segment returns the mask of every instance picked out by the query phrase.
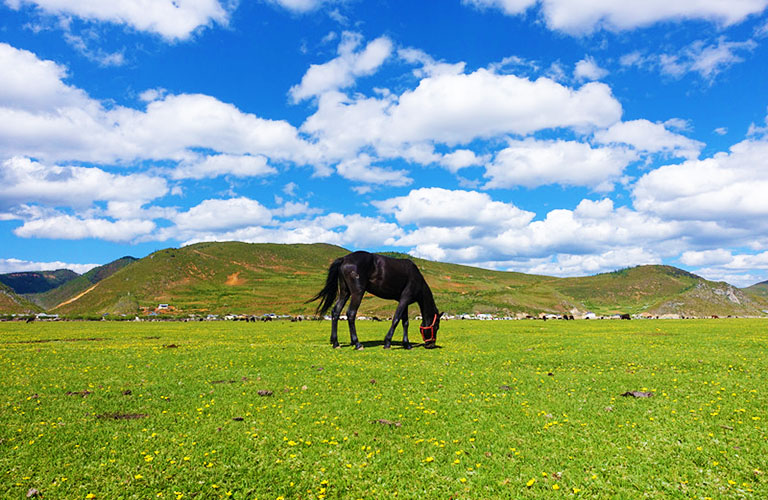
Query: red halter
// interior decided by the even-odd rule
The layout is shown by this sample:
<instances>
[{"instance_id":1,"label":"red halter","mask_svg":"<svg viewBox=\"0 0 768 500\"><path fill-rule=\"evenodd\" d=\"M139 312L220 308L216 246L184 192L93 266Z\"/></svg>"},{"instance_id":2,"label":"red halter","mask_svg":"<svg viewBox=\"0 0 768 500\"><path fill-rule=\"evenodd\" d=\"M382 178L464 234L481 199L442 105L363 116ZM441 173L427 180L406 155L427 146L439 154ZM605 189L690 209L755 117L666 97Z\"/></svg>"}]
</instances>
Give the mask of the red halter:
<instances>
[{"instance_id":1,"label":"red halter","mask_svg":"<svg viewBox=\"0 0 768 500\"><path fill-rule=\"evenodd\" d=\"M430 326L419 326L420 332L424 342L435 341L435 333L434 326L436 322L438 316L436 313ZM428 339L426 333L428 331L430 332L430 336Z\"/></svg>"}]
</instances>

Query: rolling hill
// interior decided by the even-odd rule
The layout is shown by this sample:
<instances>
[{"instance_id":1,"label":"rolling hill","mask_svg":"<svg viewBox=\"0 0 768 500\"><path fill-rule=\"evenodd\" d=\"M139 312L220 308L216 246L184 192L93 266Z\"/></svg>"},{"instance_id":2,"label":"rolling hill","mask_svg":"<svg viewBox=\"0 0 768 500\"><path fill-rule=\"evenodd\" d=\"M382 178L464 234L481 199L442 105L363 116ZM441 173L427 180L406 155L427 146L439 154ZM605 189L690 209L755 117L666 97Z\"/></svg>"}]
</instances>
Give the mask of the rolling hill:
<instances>
[{"instance_id":1,"label":"rolling hill","mask_svg":"<svg viewBox=\"0 0 768 500\"><path fill-rule=\"evenodd\" d=\"M327 244L252 244L237 242L215 242L161 250L139 260L127 259L111 267L101 280L81 282L76 286L68 284L34 300L46 305L50 312L68 315L134 315L154 311L159 304L169 304L164 314L312 314L317 303L305 304L323 285L327 268L334 259L347 253L347 249ZM518 314L556 313L593 311L598 314L645 313L650 315L673 314L684 316L760 316L768 306L768 296L736 288L726 283L712 282L671 266L642 266L588 277L562 278L487 270L414 258L432 288L439 308L453 314L473 313ZM359 313L364 315L391 316L395 303L367 296ZM410 307L411 315L418 314L418 306Z\"/></svg>"},{"instance_id":2,"label":"rolling hill","mask_svg":"<svg viewBox=\"0 0 768 500\"><path fill-rule=\"evenodd\" d=\"M79 276L76 272L66 269L60 269L53 271L13 272L14 273L0 274L0 282L6 285L18 294L35 294L44 292L58 287Z\"/></svg>"},{"instance_id":3,"label":"rolling hill","mask_svg":"<svg viewBox=\"0 0 768 500\"><path fill-rule=\"evenodd\" d=\"M109 263L105 265L94 268L89 271L70 280L57 287L41 293L27 295L26 298L40 306L44 309L53 309L57 306L75 297L84 292L97 283L137 260L133 257L127 256Z\"/></svg>"},{"instance_id":4,"label":"rolling hill","mask_svg":"<svg viewBox=\"0 0 768 500\"><path fill-rule=\"evenodd\" d=\"M34 313L41 312L41 308L32 303L15 293L11 288L0 282L0 315L21 314Z\"/></svg>"}]
</instances>

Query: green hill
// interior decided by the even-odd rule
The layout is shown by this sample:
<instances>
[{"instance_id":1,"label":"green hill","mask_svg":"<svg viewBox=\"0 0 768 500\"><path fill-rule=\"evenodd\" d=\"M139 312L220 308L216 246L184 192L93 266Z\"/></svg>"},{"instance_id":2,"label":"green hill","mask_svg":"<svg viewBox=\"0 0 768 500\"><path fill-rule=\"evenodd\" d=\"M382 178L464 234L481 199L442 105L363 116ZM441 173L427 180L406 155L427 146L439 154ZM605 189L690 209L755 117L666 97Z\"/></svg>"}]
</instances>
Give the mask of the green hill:
<instances>
[{"instance_id":1,"label":"green hill","mask_svg":"<svg viewBox=\"0 0 768 500\"><path fill-rule=\"evenodd\" d=\"M58 287L79 276L76 272L66 269L59 269L61 270L49 271L15 272L4 274L0 274L0 282L8 286L17 294L32 294L41 293Z\"/></svg>"},{"instance_id":2,"label":"green hill","mask_svg":"<svg viewBox=\"0 0 768 500\"><path fill-rule=\"evenodd\" d=\"M75 297L84 292L97 283L137 260L133 257L126 256L102 266L97 267L64 283L56 288L40 293L26 295L26 298L45 309L52 309L62 303Z\"/></svg>"},{"instance_id":3,"label":"green hill","mask_svg":"<svg viewBox=\"0 0 768 500\"><path fill-rule=\"evenodd\" d=\"M23 314L40 312L42 310L39 307L16 294L11 288L0 282L0 314L4 315L17 314Z\"/></svg>"},{"instance_id":4,"label":"green hill","mask_svg":"<svg viewBox=\"0 0 768 500\"><path fill-rule=\"evenodd\" d=\"M49 311L69 315L123 314L132 315L154 311L160 303L171 306L161 314L312 314L317 303L305 304L323 285L328 265L349 250L326 244L252 244L237 242L216 242L158 251L140 260L127 262L103 279L72 290L61 289ZM725 283L712 282L671 266L642 266L588 277L562 278L487 270L414 258L433 290L438 307L451 314L473 313L520 314L594 312L599 315L620 313L675 314L683 316L756 316L768 307L768 298L745 292ZM359 314L386 317L394 312L394 302L366 296ZM419 312L415 304L410 310L412 316Z\"/></svg>"},{"instance_id":5,"label":"green hill","mask_svg":"<svg viewBox=\"0 0 768 500\"><path fill-rule=\"evenodd\" d=\"M342 248L324 244L304 245L252 244L236 242L202 243L176 249L165 249L133 262L89 288L74 299L70 299L54 308L52 312L74 315L91 314L134 314L154 310L160 303L169 304L175 312L187 314L262 313L308 313L314 306L303 304L322 284L327 267L332 260L346 253Z\"/></svg>"}]
</instances>

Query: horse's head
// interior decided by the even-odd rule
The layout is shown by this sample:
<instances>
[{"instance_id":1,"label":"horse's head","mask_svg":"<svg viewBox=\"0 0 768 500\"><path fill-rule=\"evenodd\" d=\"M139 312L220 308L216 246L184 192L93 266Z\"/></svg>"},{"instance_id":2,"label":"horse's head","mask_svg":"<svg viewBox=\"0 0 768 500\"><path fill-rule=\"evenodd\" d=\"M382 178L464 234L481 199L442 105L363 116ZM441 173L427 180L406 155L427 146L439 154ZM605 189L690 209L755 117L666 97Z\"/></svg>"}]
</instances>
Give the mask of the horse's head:
<instances>
[{"instance_id":1,"label":"horse's head","mask_svg":"<svg viewBox=\"0 0 768 500\"><path fill-rule=\"evenodd\" d=\"M422 324L420 327L420 332L426 348L430 349L436 347L437 334L440 324L440 319L443 314L442 312L435 314L431 320L428 318L422 318Z\"/></svg>"}]
</instances>

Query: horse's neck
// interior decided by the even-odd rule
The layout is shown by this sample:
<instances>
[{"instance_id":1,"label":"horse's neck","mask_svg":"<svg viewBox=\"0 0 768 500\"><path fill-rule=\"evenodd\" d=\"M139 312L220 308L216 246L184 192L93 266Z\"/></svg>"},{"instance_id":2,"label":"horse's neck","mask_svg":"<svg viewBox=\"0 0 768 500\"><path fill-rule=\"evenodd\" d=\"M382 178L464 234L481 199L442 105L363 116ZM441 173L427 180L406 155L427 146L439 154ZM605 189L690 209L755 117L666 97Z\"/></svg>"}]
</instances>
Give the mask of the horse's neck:
<instances>
[{"instance_id":1,"label":"horse's neck","mask_svg":"<svg viewBox=\"0 0 768 500\"><path fill-rule=\"evenodd\" d=\"M426 322L430 322L437 313L437 308L431 291L425 283L424 290L418 302L421 312L422 317Z\"/></svg>"}]
</instances>

